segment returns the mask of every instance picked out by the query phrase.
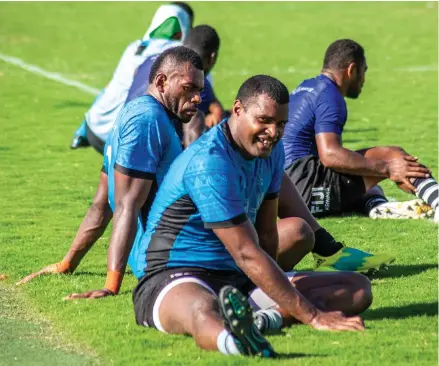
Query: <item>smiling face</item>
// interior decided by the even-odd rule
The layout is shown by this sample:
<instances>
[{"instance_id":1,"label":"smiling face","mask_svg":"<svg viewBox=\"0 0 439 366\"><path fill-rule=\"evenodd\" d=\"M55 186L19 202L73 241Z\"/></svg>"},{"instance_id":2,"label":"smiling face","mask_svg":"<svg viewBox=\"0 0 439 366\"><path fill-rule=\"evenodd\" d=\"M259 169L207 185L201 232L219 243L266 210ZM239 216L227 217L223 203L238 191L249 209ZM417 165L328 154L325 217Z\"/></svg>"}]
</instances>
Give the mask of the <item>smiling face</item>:
<instances>
[{"instance_id":1,"label":"smiling face","mask_svg":"<svg viewBox=\"0 0 439 366\"><path fill-rule=\"evenodd\" d=\"M272 99L266 94L261 94L248 100L245 106L237 99L234 104L233 112L237 121L236 126L236 133L235 137L238 144L242 149L246 158L267 158L271 153L273 149L283 136L284 130L288 117L288 103L280 105Z\"/></svg>"},{"instance_id":2,"label":"smiling face","mask_svg":"<svg viewBox=\"0 0 439 366\"><path fill-rule=\"evenodd\" d=\"M197 105L201 103L200 93L204 86L204 75L203 71L196 68L189 63L185 63L167 73L159 73L156 78L157 88L162 94L165 107L184 122L189 122L193 116L197 113Z\"/></svg>"}]
</instances>

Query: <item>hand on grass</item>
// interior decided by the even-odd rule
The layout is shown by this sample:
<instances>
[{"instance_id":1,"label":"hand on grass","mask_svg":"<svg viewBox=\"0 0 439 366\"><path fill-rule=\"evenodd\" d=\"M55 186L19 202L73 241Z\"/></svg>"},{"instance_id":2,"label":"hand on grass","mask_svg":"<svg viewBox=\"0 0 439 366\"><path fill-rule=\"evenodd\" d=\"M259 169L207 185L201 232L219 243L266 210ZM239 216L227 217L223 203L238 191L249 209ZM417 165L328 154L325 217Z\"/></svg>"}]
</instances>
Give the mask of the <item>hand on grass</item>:
<instances>
[{"instance_id":1,"label":"hand on grass","mask_svg":"<svg viewBox=\"0 0 439 366\"><path fill-rule=\"evenodd\" d=\"M358 316L348 317L344 316L341 312L336 311L332 312L325 312L319 311L312 321L308 324L314 328L319 330L340 331L361 331L365 329L364 321Z\"/></svg>"},{"instance_id":2,"label":"hand on grass","mask_svg":"<svg viewBox=\"0 0 439 366\"><path fill-rule=\"evenodd\" d=\"M71 270L69 266L67 266L61 262L59 262L45 267L39 271L32 273L19 281L15 284L18 286L28 282L34 279L35 278L45 274L70 274Z\"/></svg>"},{"instance_id":3,"label":"hand on grass","mask_svg":"<svg viewBox=\"0 0 439 366\"><path fill-rule=\"evenodd\" d=\"M101 298L109 296L115 296L116 294L109 290L104 288L104 289L97 290L93 290L82 293L74 293L69 295L64 298L64 300L87 299L94 299Z\"/></svg>"}]
</instances>

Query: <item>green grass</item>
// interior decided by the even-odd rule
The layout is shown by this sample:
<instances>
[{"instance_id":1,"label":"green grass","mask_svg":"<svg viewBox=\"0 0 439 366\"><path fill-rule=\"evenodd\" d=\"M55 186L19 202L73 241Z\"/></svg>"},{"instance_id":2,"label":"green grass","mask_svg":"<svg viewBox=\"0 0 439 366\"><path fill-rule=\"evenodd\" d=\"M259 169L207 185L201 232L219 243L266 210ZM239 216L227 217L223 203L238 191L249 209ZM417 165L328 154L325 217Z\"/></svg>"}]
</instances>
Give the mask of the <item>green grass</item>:
<instances>
[{"instance_id":1,"label":"green grass","mask_svg":"<svg viewBox=\"0 0 439 366\"><path fill-rule=\"evenodd\" d=\"M109 230L86 258L75 275L45 277L12 291L14 282L31 271L62 259L90 203L98 178L102 158L92 150L70 151L68 147L72 134L92 100L92 96L0 61L0 99L2 103L0 145L0 273L7 273L10 278L2 284L0 304L16 303L18 308L11 313L39 314L61 345L70 345L75 351L50 356L48 352L32 353L32 345L19 341L22 333L34 328L34 339L44 338L28 320L1 313L0 333L8 334L9 351L0 358L0 364L12 364L17 353L34 357L35 364L56 364L64 358L64 363L92 362L99 359L105 364L189 365L250 365L264 363L284 365L437 365L437 353L437 226L427 222L402 221L398 222L374 221L359 217L346 217L321 220L322 225L348 245L375 252L388 251L397 255L397 261L388 272L373 281L374 303L364 316L368 329L363 333L325 333L300 326L286 330L285 335L270 338L277 351L286 354L283 360L265 361L230 357L199 351L190 338L166 335L136 326L130 294L136 279L127 275L120 296L96 301L63 302L61 298L70 293L103 287ZM438 63L437 3L355 2L325 3L231 3L194 3L197 24L208 23L216 27L221 37L222 45L214 77L217 94L226 106L230 106L239 86L246 77L256 73L268 73L279 78L292 89L302 80L318 73L325 48L336 38L350 37L365 45L369 67L366 84L358 101L348 101L349 115L344 142L349 147L355 149L373 145L400 145L432 167L437 177ZM151 3L4 3L0 4L0 52L99 88L108 81L125 46L144 32L157 4ZM388 195L397 199L411 198L388 181L382 185ZM56 349L55 344L42 340L42 349ZM427 66L427 71L410 72L406 68ZM300 268L309 268L312 262L307 257Z\"/></svg>"}]
</instances>

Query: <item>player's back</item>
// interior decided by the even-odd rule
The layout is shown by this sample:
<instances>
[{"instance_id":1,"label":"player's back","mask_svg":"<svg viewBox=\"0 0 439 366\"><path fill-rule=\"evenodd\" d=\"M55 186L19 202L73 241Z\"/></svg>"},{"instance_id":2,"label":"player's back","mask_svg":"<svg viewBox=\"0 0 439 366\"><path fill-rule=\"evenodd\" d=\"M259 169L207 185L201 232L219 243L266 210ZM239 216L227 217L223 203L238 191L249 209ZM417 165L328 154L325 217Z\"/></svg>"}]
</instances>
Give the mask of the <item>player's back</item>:
<instances>
[{"instance_id":1,"label":"player's back","mask_svg":"<svg viewBox=\"0 0 439 366\"><path fill-rule=\"evenodd\" d=\"M170 267L200 267L218 270L240 271L232 257L212 230L216 224L225 225L235 225L248 219L254 223L261 203L272 185L274 170L282 176L283 168L283 148L280 142L269 158L248 160L243 157L228 136L228 125L224 121L193 142L174 162L159 189L148 218L147 229L137 252L138 266L132 270L139 279L145 274L150 275Z\"/></svg>"},{"instance_id":2,"label":"player's back","mask_svg":"<svg viewBox=\"0 0 439 366\"><path fill-rule=\"evenodd\" d=\"M334 113L339 115L340 123L344 124L347 118L346 105L343 97L339 91L337 85L328 77L324 75L321 75L304 81L290 94L288 123L285 128L283 139L285 154L285 168L289 167L295 161L300 158L310 155L318 156L317 146L315 139L316 134L322 132L332 132L332 128L329 125Z\"/></svg>"}]
</instances>

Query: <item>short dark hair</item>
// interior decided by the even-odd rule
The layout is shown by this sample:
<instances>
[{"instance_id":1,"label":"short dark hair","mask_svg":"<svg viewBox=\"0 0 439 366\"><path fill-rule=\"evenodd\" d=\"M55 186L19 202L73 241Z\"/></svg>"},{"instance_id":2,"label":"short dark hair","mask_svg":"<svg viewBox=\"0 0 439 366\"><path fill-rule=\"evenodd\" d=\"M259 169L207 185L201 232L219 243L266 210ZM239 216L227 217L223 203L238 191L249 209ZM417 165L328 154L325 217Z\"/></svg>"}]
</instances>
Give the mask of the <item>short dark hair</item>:
<instances>
[{"instance_id":1,"label":"short dark hair","mask_svg":"<svg viewBox=\"0 0 439 366\"><path fill-rule=\"evenodd\" d=\"M251 77L244 82L241 86L238 92L236 99L241 101L245 109L249 100L257 97L262 94L266 94L267 95L278 104L285 104L289 102L289 93L287 87L281 82L277 79L267 75L257 75Z\"/></svg>"},{"instance_id":2,"label":"short dark hair","mask_svg":"<svg viewBox=\"0 0 439 366\"><path fill-rule=\"evenodd\" d=\"M188 35L184 41L183 44L197 52L203 58L209 56L213 53L218 51L220 44L220 40L218 35L215 29L208 25L198 25L190 30Z\"/></svg>"},{"instance_id":3,"label":"short dark hair","mask_svg":"<svg viewBox=\"0 0 439 366\"><path fill-rule=\"evenodd\" d=\"M326 51L323 64L323 69L342 69L347 68L350 63L354 62L358 65L361 65L365 59L364 50L362 46L356 42L352 40L348 39L341 39L334 42L330 45Z\"/></svg>"},{"instance_id":4,"label":"short dark hair","mask_svg":"<svg viewBox=\"0 0 439 366\"><path fill-rule=\"evenodd\" d=\"M166 50L159 55L152 65L149 77L149 83L151 84L160 70L166 65L169 65L173 67L177 67L185 63L190 63L194 67L199 70L203 70L203 64L200 56L194 51L189 48L182 46L177 46Z\"/></svg>"},{"instance_id":5,"label":"short dark hair","mask_svg":"<svg viewBox=\"0 0 439 366\"><path fill-rule=\"evenodd\" d=\"M190 19L191 26L192 26L194 19L194 12L191 6L185 2L175 1L176 2L171 2L171 5L175 5L178 6L185 11L188 15Z\"/></svg>"}]
</instances>

